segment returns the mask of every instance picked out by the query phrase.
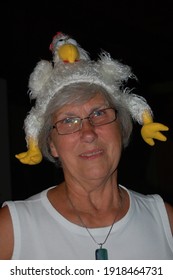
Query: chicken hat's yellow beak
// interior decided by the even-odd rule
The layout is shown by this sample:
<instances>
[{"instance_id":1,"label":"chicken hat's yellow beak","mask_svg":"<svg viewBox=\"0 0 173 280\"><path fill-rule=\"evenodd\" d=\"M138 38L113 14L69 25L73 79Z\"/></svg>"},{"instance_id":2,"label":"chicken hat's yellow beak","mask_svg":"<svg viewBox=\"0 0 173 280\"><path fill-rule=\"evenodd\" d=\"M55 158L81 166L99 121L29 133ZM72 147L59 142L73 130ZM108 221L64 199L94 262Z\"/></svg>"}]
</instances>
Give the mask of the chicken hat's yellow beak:
<instances>
[{"instance_id":1,"label":"chicken hat's yellow beak","mask_svg":"<svg viewBox=\"0 0 173 280\"><path fill-rule=\"evenodd\" d=\"M66 62L73 63L77 60L79 59L79 54L78 50L76 46L72 44L64 44L66 45L62 45L59 49L58 52L59 58Z\"/></svg>"}]
</instances>

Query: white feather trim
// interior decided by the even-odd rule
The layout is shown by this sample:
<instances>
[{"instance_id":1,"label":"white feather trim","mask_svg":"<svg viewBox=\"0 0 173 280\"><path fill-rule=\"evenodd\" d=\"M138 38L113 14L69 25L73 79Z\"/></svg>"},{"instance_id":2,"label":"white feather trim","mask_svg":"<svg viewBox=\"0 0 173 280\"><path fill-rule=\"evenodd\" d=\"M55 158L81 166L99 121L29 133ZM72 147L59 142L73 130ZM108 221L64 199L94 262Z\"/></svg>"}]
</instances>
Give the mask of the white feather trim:
<instances>
[{"instance_id":1,"label":"white feather trim","mask_svg":"<svg viewBox=\"0 0 173 280\"><path fill-rule=\"evenodd\" d=\"M39 61L31 74L29 79L30 97L31 99L35 99L38 95L39 93L39 91L41 91L46 82L50 76L52 72L53 69L52 64L51 62L45 60L41 60L40 63Z\"/></svg>"},{"instance_id":2,"label":"white feather trim","mask_svg":"<svg viewBox=\"0 0 173 280\"><path fill-rule=\"evenodd\" d=\"M132 78L136 77L132 74L131 69L128 65L125 65L116 60L112 59L109 53L108 53L104 51L100 55L100 59L98 62L105 75L105 79L106 77L109 81L109 77L111 77L114 81L127 81L128 79L134 77Z\"/></svg>"},{"instance_id":3,"label":"white feather trim","mask_svg":"<svg viewBox=\"0 0 173 280\"><path fill-rule=\"evenodd\" d=\"M136 121L140 124L141 124L142 126L143 122L142 116L144 111L148 111L152 117L153 113L145 98L136 94L132 93L129 89L125 89L127 90L124 90L123 97L124 101L123 101L126 105L134 121Z\"/></svg>"}]
</instances>

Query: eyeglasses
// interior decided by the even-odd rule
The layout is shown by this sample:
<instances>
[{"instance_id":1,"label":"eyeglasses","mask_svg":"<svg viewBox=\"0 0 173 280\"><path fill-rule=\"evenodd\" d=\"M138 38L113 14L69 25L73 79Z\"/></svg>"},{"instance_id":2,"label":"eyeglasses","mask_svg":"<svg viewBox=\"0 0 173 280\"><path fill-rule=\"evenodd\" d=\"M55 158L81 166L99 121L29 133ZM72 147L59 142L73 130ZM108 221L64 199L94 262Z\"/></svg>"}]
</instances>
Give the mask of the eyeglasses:
<instances>
[{"instance_id":1,"label":"eyeglasses","mask_svg":"<svg viewBox=\"0 0 173 280\"><path fill-rule=\"evenodd\" d=\"M76 117L68 117L58 121L52 126L53 130L54 128L57 130L58 134L62 135L71 134L81 130L83 120L84 120L88 119L91 125L94 126L100 126L108 124L114 122L117 118L117 113L116 109L112 108L106 108L104 109L94 110L93 112L89 114L89 116L84 118Z\"/></svg>"}]
</instances>

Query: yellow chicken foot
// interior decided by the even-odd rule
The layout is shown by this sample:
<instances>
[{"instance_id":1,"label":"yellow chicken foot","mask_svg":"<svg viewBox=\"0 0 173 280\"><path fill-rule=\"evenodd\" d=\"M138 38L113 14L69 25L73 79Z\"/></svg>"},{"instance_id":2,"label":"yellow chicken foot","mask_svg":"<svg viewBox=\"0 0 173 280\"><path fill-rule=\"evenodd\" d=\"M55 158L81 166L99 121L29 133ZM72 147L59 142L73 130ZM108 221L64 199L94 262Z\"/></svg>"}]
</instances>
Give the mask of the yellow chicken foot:
<instances>
[{"instance_id":1,"label":"yellow chicken foot","mask_svg":"<svg viewBox=\"0 0 173 280\"><path fill-rule=\"evenodd\" d=\"M156 144L155 143L153 139L156 139L161 141L165 141L167 140L166 136L165 136L160 132L163 131L168 131L169 129L168 127L160 123L154 123L152 117L149 112L145 111L143 115L143 122L144 124L141 129L141 134L144 141L148 144L152 146Z\"/></svg>"},{"instance_id":2,"label":"yellow chicken foot","mask_svg":"<svg viewBox=\"0 0 173 280\"><path fill-rule=\"evenodd\" d=\"M40 163L42 160L42 154L38 146L33 139L30 139L28 142L28 150L25 152L20 153L14 156L21 162L21 163L30 165L34 165Z\"/></svg>"}]
</instances>

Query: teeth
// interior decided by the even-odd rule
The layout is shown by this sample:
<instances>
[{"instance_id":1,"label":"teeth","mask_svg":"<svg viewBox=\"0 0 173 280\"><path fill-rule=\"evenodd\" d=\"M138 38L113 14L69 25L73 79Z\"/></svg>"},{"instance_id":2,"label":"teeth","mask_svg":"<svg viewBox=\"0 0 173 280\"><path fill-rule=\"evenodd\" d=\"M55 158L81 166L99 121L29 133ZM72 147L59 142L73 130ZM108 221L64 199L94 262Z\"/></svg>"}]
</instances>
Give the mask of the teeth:
<instances>
[{"instance_id":1,"label":"teeth","mask_svg":"<svg viewBox=\"0 0 173 280\"><path fill-rule=\"evenodd\" d=\"M95 155L102 153L102 151L97 151L95 152L87 153L81 154L81 156L85 156L89 157Z\"/></svg>"}]
</instances>

